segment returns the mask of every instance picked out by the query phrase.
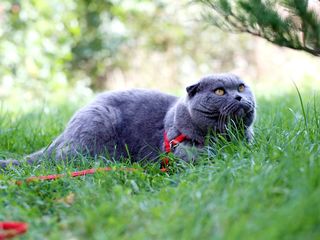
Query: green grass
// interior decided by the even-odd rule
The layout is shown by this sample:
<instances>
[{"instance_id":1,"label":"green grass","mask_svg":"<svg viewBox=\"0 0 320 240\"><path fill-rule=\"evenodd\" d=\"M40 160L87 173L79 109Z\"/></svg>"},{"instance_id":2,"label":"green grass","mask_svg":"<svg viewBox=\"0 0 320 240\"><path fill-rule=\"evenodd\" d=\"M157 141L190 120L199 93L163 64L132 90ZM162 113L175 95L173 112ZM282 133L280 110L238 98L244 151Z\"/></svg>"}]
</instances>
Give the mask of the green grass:
<instances>
[{"instance_id":1,"label":"green grass","mask_svg":"<svg viewBox=\"0 0 320 240\"><path fill-rule=\"evenodd\" d=\"M220 143L208 147L208 153L199 160L198 164L186 166L180 163L172 174L162 174L157 171L158 165L144 166L145 170L131 173L125 172L100 173L75 179L65 178L57 181L32 183L18 186L13 181L30 176L73 171L101 165L85 159L76 165L50 164L40 167L25 166L0 173L0 220L21 220L29 223L29 232L22 238L29 239L261 239L320 239L320 122L319 109L320 99L309 94L302 93L304 112L302 109L298 94L295 93L271 100L257 99L259 103L255 142L251 147L242 142ZM48 144L63 128L76 107L51 107L51 112L46 114L42 111L17 115L3 110L0 114L0 157L16 157L21 159L23 154L32 152ZM127 166L131 164L120 164Z\"/></svg>"}]
</instances>

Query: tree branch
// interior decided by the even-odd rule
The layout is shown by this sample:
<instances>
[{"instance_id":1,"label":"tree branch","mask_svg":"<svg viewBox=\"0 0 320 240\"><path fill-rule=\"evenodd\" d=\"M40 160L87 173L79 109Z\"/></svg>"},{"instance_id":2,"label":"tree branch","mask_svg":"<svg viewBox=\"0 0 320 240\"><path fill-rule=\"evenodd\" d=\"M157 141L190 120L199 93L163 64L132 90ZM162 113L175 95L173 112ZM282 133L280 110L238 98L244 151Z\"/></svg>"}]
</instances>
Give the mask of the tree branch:
<instances>
[{"instance_id":1,"label":"tree branch","mask_svg":"<svg viewBox=\"0 0 320 240\"><path fill-rule=\"evenodd\" d=\"M196 0L214 12L209 14L207 20L211 19L210 22L214 25L222 29L233 32L244 32L258 37L263 38L272 43L280 46L307 52L315 56L320 56L320 17L320 11L315 13L314 7L310 9L307 2L300 2L296 5L296 1L282 0L277 3L268 2L268 5L262 1L258 0L253 1L245 0L234 0L231 4L230 0ZM220 23L215 19L221 18ZM320 0L315 4L319 4L320 10Z\"/></svg>"}]
</instances>

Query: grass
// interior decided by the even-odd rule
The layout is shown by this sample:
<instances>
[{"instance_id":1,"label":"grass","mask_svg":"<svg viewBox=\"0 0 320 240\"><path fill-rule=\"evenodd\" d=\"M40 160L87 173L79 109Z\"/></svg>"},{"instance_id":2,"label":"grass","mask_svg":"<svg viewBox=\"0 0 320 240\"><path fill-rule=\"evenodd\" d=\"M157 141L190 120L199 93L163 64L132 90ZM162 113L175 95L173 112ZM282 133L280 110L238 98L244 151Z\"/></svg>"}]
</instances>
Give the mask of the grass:
<instances>
[{"instance_id":1,"label":"grass","mask_svg":"<svg viewBox=\"0 0 320 240\"><path fill-rule=\"evenodd\" d=\"M251 147L241 142L219 143L208 147L207 154L201 158L197 164L186 166L181 163L171 175L159 173L155 165L145 166L144 171L99 173L95 175L72 179L67 177L57 181L32 183L18 186L13 181L30 176L72 171L102 165L85 159L76 165L48 164L38 167L25 166L0 173L0 220L19 220L29 222L29 231L22 239L320 239L320 118L317 107L320 103L320 99L309 94L302 94L304 107L302 112L299 96L295 93L270 100L258 99L259 103L255 142ZM49 114L42 111L17 115L3 110L0 114L0 158L14 157L21 158L23 154L32 152L48 144L63 128L76 107L50 107ZM112 164L116 166L133 166L129 164Z\"/></svg>"}]
</instances>

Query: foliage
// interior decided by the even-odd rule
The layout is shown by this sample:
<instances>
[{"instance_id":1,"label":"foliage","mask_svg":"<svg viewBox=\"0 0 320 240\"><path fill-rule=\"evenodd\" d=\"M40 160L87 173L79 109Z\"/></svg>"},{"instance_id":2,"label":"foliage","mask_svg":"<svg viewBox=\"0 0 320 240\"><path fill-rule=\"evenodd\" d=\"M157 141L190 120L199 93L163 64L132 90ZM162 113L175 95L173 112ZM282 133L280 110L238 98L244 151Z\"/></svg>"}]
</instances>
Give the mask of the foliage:
<instances>
[{"instance_id":1,"label":"foliage","mask_svg":"<svg viewBox=\"0 0 320 240\"><path fill-rule=\"evenodd\" d=\"M208 22L228 31L233 31L246 32L264 38L269 41L278 45L305 51L316 56L320 56L320 2L313 0L282 0L278 1L272 0L256 0L252 1L246 0L238 0L234 1L228 0L195 0L206 6L207 13L205 18Z\"/></svg>"},{"instance_id":2,"label":"foliage","mask_svg":"<svg viewBox=\"0 0 320 240\"><path fill-rule=\"evenodd\" d=\"M205 29L200 21L196 21L198 12L193 5L187 5L188 0L174 2L167 0L152 1L148 0L105 0L91 1L85 0L53 1L27 0L20 1L2 0L0 6L0 99L28 95L19 102L36 96L39 100L42 96L49 97L51 93L70 88L76 93L78 88L83 92L83 86L88 86L95 90L101 90L119 81L140 83L140 86L149 87L155 82L167 82L170 88L187 79L194 79L204 74L222 69L229 69L238 64L239 56L248 56L247 51L250 47L243 37L235 38L221 32L211 33L209 29ZM240 51L233 43L236 40L241 47ZM61 95L68 94L64 91Z\"/></svg>"},{"instance_id":3,"label":"foliage","mask_svg":"<svg viewBox=\"0 0 320 240\"><path fill-rule=\"evenodd\" d=\"M28 87L34 87L37 80L62 85L69 80L80 79L97 78L103 70L106 64L106 59L112 58L119 50L119 48L125 39L125 34L115 32L113 25L115 25L118 17L112 11L116 1L109 1L105 0L95 1L62 1L58 0L48 1L29 0L13 2L9 0L5 0L0 3L1 24L3 29L0 33L1 75L5 79L2 81L9 81L16 84L19 83Z\"/></svg>"},{"instance_id":4,"label":"foliage","mask_svg":"<svg viewBox=\"0 0 320 240\"><path fill-rule=\"evenodd\" d=\"M26 236L27 239L159 239L319 239L320 209L319 201L320 189L320 138L319 97L304 99L306 95L302 90L301 95L305 109L302 113L299 96L295 93L268 101L258 98L259 104L255 143L249 146L240 142L218 143L209 147L207 153L194 165L178 165L174 172L169 175L158 173L158 164L144 166L144 171L131 173L121 172L105 173L73 179L67 178L51 182L41 182L18 186L14 184L14 179L22 179L29 176L72 171L92 167L102 166L104 164L86 159L73 165L55 164L49 163L42 167L25 166L0 173L0 220L23 220L29 223L30 229ZM74 109L63 107L51 107L48 113L34 111L17 117L8 112L0 112L0 156L5 157L15 156L20 158L24 153L34 151L47 145L62 129ZM132 164L119 164L127 167Z\"/></svg>"}]
</instances>

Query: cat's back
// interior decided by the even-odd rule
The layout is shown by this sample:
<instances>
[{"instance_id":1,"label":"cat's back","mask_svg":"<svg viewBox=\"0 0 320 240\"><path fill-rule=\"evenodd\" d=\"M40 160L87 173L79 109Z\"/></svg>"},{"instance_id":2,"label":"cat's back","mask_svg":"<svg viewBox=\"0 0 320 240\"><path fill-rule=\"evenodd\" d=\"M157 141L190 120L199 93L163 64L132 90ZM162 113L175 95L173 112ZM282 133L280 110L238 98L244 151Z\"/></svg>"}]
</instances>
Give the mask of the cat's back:
<instances>
[{"instance_id":1,"label":"cat's back","mask_svg":"<svg viewBox=\"0 0 320 240\"><path fill-rule=\"evenodd\" d=\"M127 126L131 125L141 129L143 127L154 127L158 128L163 125L163 120L169 109L173 105L174 105L178 98L174 96L157 91L153 90L139 89L131 89L133 90L122 91L118 91L103 93L97 96L96 100L94 104L110 108L111 107L116 110L119 117L118 121L120 120L123 125Z\"/></svg>"},{"instance_id":2,"label":"cat's back","mask_svg":"<svg viewBox=\"0 0 320 240\"><path fill-rule=\"evenodd\" d=\"M131 89L133 90L117 91L111 91L98 94L93 101L76 112L71 121L77 120L81 121L83 119L96 117L110 119L110 118L120 120L119 118L124 121L137 119L138 120L151 119L155 118L157 121L165 116L170 106L174 105L178 98L174 96L153 90L139 89Z\"/></svg>"},{"instance_id":3,"label":"cat's back","mask_svg":"<svg viewBox=\"0 0 320 240\"><path fill-rule=\"evenodd\" d=\"M130 89L132 90L116 91L112 91L99 94L96 98L93 104L106 104L110 106L118 107L127 106L136 106L150 108L158 107L159 108L167 108L177 100L177 97L168 94L153 90L141 89Z\"/></svg>"},{"instance_id":4,"label":"cat's back","mask_svg":"<svg viewBox=\"0 0 320 240\"><path fill-rule=\"evenodd\" d=\"M98 114L102 117L104 116L110 120L110 116L118 122L124 122L128 125L142 123L144 124L149 122L154 124L163 120L170 107L174 105L178 98L174 96L153 90L139 89L131 89L133 90L119 91L111 91L99 94L92 102L80 110L76 115L83 116Z\"/></svg>"}]
</instances>

